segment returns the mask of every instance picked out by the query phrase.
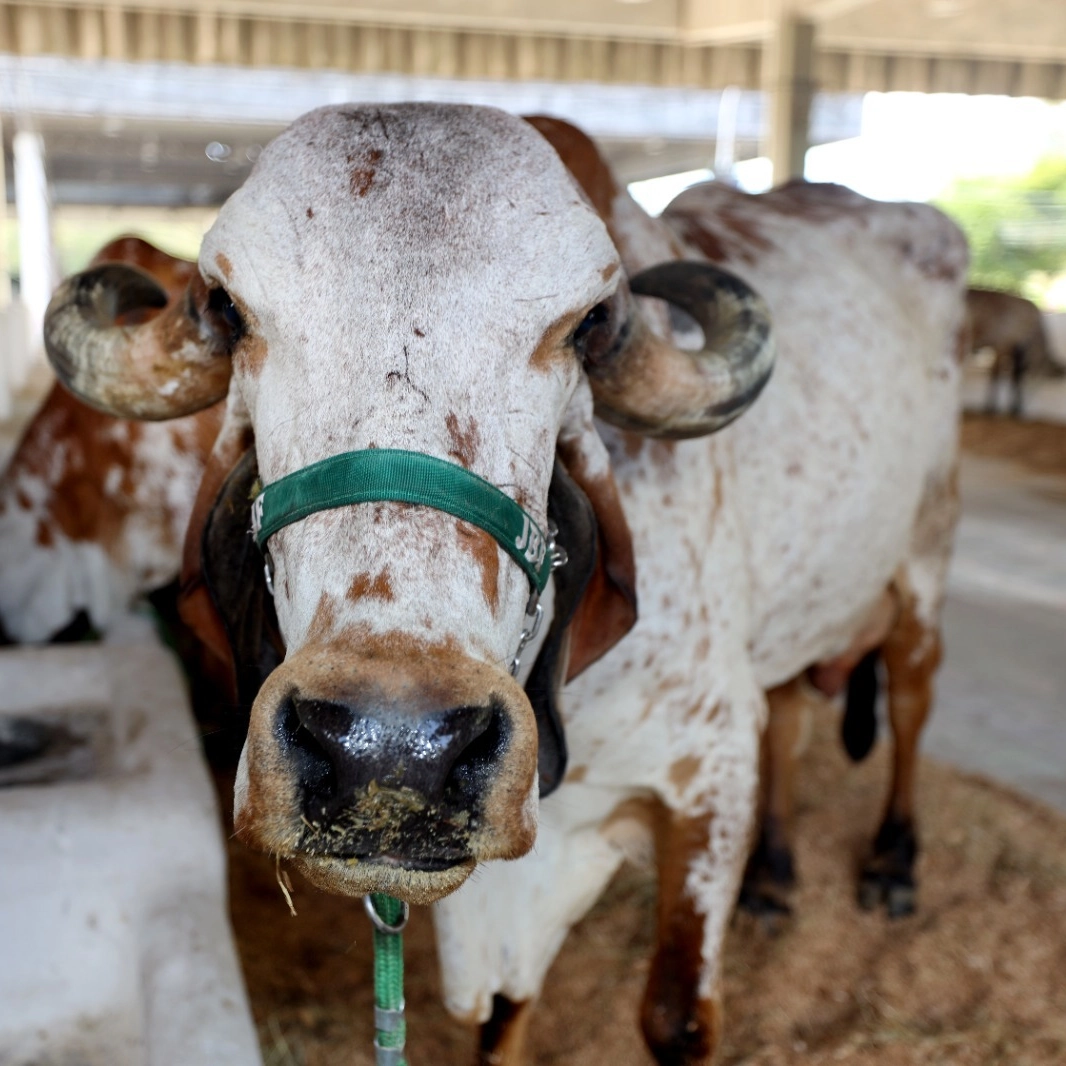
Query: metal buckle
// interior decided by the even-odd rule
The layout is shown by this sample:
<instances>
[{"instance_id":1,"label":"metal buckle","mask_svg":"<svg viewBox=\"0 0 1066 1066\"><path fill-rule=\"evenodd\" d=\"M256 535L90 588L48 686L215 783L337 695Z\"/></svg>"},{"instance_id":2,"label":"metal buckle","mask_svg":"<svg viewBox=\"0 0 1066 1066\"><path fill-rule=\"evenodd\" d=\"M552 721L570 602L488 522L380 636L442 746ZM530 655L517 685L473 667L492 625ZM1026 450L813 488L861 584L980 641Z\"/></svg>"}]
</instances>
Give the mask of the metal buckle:
<instances>
[{"instance_id":1,"label":"metal buckle","mask_svg":"<svg viewBox=\"0 0 1066 1066\"><path fill-rule=\"evenodd\" d=\"M374 907L371 895L367 894L363 897L365 911L375 927L381 932L387 934L399 934L406 926L409 919L409 906L407 902L402 902L402 915L396 925L390 925L383 920Z\"/></svg>"}]
</instances>

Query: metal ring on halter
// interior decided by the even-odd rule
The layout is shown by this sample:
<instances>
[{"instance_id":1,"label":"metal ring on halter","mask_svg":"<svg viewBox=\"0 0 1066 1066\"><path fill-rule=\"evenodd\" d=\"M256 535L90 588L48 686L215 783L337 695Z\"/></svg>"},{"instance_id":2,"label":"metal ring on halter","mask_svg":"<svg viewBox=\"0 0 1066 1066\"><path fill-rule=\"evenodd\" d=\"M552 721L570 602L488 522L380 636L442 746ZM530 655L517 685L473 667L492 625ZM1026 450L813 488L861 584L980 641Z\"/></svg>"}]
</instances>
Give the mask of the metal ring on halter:
<instances>
[{"instance_id":1,"label":"metal ring on halter","mask_svg":"<svg viewBox=\"0 0 1066 1066\"><path fill-rule=\"evenodd\" d=\"M532 613L533 621L531 626L523 629L520 635L518 645L511 665L510 672L512 676L516 676L520 667L521 657L523 650L535 637L539 631L543 616L543 607L538 598Z\"/></svg>"},{"instance_id":2,"label":"metal ring on halter","mask_svg":"<svg viewBox=\"0 0 1066 1066\"><path fill-rule=\"evenodd\" d=\"M264 551L264 574L266 586L269 593L272 598L274 597L273 570L273 565L272 558L269 551Z\"/></svg>"},{"instance_id":3,"label":"metal ring on halter","mask_svg":"<svg viewBox=\"0 0 1066 1066\"><path fill-rule=\"evenodd\" d=\"M402 915L399 921L394 925L390 925L381 918L373 904L371 895L367 894L363 897L365 911L376 928L380 931L387 934L398 934L404 929L408 922L409 916L409 904L402 900Z\"/></svg>"}]
</instances>

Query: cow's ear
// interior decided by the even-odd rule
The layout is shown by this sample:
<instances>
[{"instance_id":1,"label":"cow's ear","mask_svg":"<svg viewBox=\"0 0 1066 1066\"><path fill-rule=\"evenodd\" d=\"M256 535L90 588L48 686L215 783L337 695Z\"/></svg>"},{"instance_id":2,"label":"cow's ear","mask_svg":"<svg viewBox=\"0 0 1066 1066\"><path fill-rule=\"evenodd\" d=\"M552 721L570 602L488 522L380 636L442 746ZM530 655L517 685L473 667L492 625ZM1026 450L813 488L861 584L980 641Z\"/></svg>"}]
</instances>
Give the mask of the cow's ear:
<instances>
[{"instance_id":1,"label":"cow's ear","mask_svg":"<svg viewBox=\"0 0 1066 1066\"><path fill-rule=\"evenodd\" d=\"M549 490L547 514L557 530L557 544L567 555L567 564L554 572L549 587L552 597L550 626L524 687L534 712L538 730L538 772L541 798L548 795L563 781L567 760L565 734L558 706L558 693L566 679L571 633L570 628L597 565L599 553L596 518L590 501L568 474L557 458Z\"/></svg>"},{"instance_id":2,"label":"cow's ear","mask_svg":"<svg viewBox=\"0 0 1066 1066\"><path fill-rule=\"evenodd\" d=\"M231 656L237 703L244 708L250 708L263 682L284 658L284 649L271 594L266 583L264 557L252 538L250 528L250 506L258 478L255 450L250 448L229 473L204 524L201 539L201 564L203 581L218 619L224 629Z\"/></svg>"},{"instance_id":3,"label":"cow's ear","mask_svg":"<svg viewBox=\"0 0 1066 1066\"><path fill-rule=\"evenodd\" d=\"M632 538L622 507L606 449L593 423L591 394L581 392L572 404L557 444L557 454L570 476L591 504L597 527L597 550L596 563L570 626L570 653L566 681L571 680L605 654L627 634L637 620L636 578Z\"/></svg>"}]
</instances>

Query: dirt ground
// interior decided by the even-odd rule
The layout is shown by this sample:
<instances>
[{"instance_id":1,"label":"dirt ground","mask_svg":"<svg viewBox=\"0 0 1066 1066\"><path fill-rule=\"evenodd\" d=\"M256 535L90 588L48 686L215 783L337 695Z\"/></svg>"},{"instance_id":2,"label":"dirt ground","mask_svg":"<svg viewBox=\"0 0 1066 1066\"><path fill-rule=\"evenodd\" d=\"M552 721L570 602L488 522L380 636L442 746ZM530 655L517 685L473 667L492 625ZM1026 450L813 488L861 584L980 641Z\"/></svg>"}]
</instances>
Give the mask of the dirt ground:
<instances>
[{"instance_id":1,"label":"dirt ground","mask_svg":"<svg viewBox=\"0 0 1066 1066\"><path fill-rule=\"evenodd\" d=\"M985 457L1015 461L1036 473L1066 475L1066 426L1060 423L1011 419L970 413L964 418L962 433L962 445L965 452Z\"/></svg>"},{"instance_id":2,"label":"dirt ground","mask_svg":"<svg viewBox=\"0 0 1066 1066\"><path fill-rule=\"evenodd\" d=\"M854 874L876 825L887 785L887 744L857 768L846 761L837 743L835 711L825 708L800 775L795 832L800 883L794 917L776 934L743 915L730 928L725 961L726 1034L718 1061L721 1066L927 1066L1062 1066L1066 1061L1066 818L993 783L927 761L922 764L919 791L922 848L918 915L898 921L862 912L854 903ZM297 918L290 918L271 862L232 845L232 916L267 1066L369 1066L373 1062L370 931L360 903L324 895L294 877ZM568 940L550 975L532 1027L532 1066L649 1066L637 1019L653 941L655 884L652 872L626 868ZM429 914L419 910L412 915L406 947L410 1058L414 1066L465 1066L473 1061L474 1034L448 1017L442 1009ZM1039 472L1066 473L1066 426L974 417L964 427L964 447L976 454L1018 461Z\"/></svg>"}]
</instances>

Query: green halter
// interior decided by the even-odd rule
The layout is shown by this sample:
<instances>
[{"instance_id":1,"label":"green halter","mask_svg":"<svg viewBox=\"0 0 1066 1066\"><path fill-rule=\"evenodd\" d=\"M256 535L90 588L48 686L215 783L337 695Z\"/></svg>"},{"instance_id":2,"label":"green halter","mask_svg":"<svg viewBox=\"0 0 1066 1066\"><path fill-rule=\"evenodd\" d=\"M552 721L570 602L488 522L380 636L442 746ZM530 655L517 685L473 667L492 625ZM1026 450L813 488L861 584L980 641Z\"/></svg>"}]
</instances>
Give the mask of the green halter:
<instances>
[{"instance_id":1,"label":"green halter","mask_svg":"<svg viewBox=\"0 0 1066 1066\"><path fill-rule=\"evenodd\" d=\"M552 569L552 556L544 533L528 512L498 488L465 468L425 454L398 449L371 449L340 454L302 468L264 487L252 504L252 528L255 541L261 550L276 531L319 511L347 505L381 501L396 501L430 507L458 517L488 532L526 573L537 595L544 590Z\"/></svg>"}]
</instances>

